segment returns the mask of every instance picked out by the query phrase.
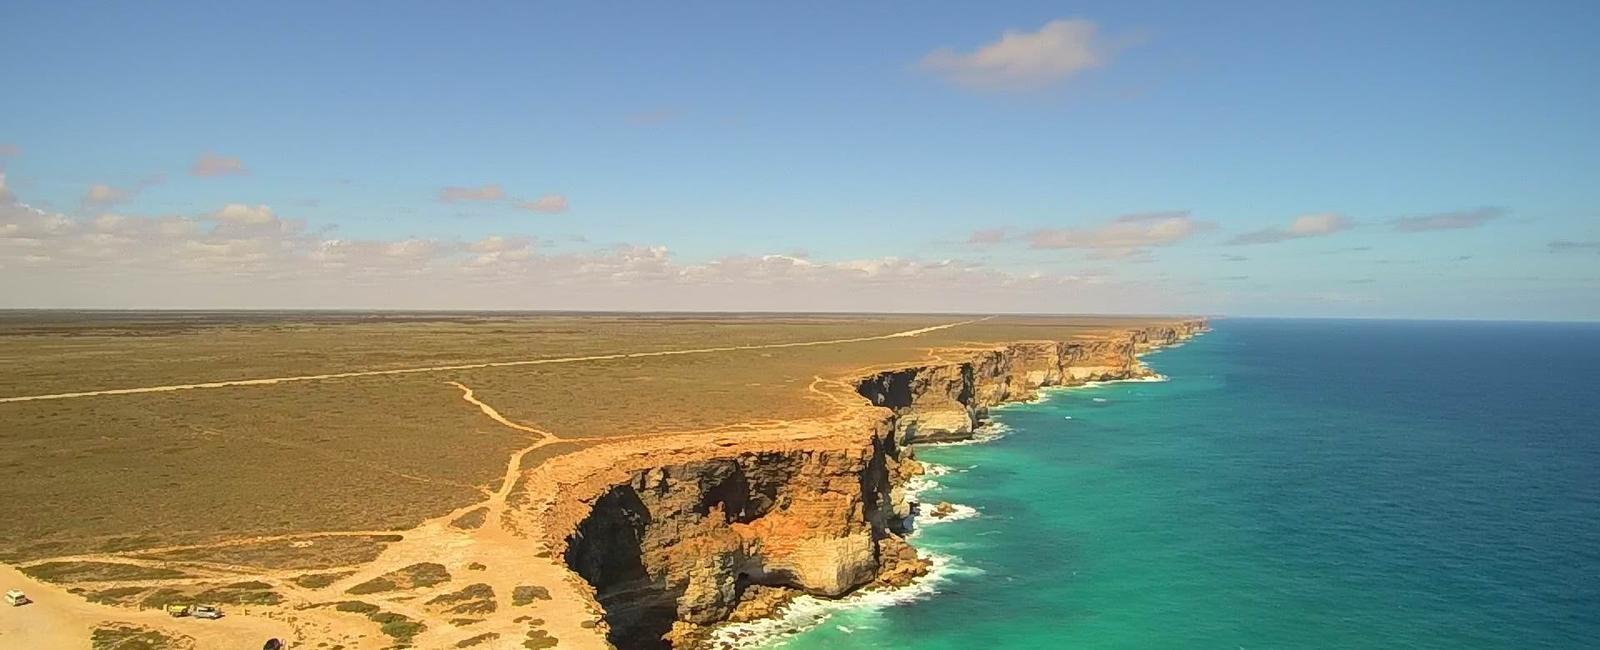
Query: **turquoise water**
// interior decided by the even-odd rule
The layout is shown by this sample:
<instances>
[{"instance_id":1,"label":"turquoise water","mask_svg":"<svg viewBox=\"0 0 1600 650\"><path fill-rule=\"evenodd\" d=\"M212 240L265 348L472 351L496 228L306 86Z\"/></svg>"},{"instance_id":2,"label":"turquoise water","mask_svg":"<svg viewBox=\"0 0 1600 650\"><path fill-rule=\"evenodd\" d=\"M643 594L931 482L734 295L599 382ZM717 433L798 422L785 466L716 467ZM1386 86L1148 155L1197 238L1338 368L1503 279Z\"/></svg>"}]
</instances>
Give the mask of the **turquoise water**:
<instances>
[{"instance_id":1,"label":"turquoise water","mask_svg":"<svg viewBox=\"0 0 1600 650\"><path fill-rule=\"evenodd\" d=\"M945 500L975 507L978 517L928 526L918 532L918 547L951 559L929 594L904 605L837 610L818 627L780 643L790 649L839 648L1600 648L1600 325L1228 320L1216 324L1215 333L1148 358L1171 382L1118 384L1053 393L1040 403L1007 407L996 417L1010 432L989 444L921 449L918 457L954 469L922 497L925 504Z\"/></svg>"}]
</instances>

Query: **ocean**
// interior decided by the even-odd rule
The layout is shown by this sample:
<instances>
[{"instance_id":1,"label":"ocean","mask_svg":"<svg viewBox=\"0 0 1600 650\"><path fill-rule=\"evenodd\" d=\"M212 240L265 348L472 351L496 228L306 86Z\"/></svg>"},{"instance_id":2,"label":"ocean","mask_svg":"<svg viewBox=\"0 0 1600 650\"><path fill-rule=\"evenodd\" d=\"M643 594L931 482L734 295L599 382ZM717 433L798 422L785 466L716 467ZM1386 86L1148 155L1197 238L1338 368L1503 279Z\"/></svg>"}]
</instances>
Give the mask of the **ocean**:
<instances>
[{"instance_id":1,"label":"ocean","mask_svg":"<svg viewBox=\"0 0 1600 650\"><path fill-rule=\"evenodd\" d=\"M858 596L844 603L801 602L787 623L807 631L768 638L767 647L936 649L1067 648L1518 648L1600 648L1600 324L1269 320L1218 320L1209 334L1146 358L1169 382L1115 384L1049 392L1042 400L997 410L1000 437L984 444L920 448L917 456L945 471L919 495L923 503L956 502L969 517L921 527L915 543L940 561L933 578L904 592Z\"/></svg>"}]
</instances>

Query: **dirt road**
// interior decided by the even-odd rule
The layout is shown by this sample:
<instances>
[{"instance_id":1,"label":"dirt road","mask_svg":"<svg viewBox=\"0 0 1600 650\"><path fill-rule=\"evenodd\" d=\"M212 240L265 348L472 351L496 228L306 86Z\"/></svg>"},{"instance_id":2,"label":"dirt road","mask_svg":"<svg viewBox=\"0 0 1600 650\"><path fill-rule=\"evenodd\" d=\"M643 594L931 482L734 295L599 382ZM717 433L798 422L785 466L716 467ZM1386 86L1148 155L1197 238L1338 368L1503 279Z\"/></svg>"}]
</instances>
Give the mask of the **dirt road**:
<instances>
[{"instance_id":1,"label":"dirt road","mask_svg":"<svg viewBox=\"0 0 1600 650\"><path fill-rule=\"evenodd\" d=\"M359 371L283 377L223 381L37 395L0 398L0 403L39 401L103 396L264 385L360 377L395 375L488 368L555 364L622 359L701 354L735 351L790 348L852 343L912 337L931 332L988 320L994 316L980 318L875 336L769 344L671 350L555 358L533 359L440 366Z\"/></svg>"}]
</instances>

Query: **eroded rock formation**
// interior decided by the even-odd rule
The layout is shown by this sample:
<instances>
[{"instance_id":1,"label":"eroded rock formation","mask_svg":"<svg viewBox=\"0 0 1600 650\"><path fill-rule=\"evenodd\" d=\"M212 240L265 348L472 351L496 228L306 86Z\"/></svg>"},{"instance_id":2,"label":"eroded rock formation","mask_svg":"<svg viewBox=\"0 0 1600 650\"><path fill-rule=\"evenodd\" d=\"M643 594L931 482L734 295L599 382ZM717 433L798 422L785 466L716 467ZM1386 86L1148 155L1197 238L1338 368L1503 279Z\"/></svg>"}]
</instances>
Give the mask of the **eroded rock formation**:
<instances>
[{"instance_id":1,"label":"eroded rock formation","mask_svg":"<svg viewBox=\"0 0 1600 650\"><path fill-rule=\"evenodd\" d=\"M1040 387L1146 376L1135 354L1150 347L1183 340L1205 326L1197 320L1131 331L1124 336L1060 342L1022 342L960 354L961 360L886 370L860 380L856 390L876 408L816 426L839 428L803 441L763 448L729 444L713 445L652 464L611 469L611 473L623 478L584 498L588 512L574 515L558 545L568 566L592 588L611 642L621 649L691 647L719 622L769 613L795 593L834 598L873 584L902 584L924 573L927 565L903 539L914 505L906 501L901 486L923 470L910 453L910 443L965 438L982 425L991 406L1033 397Z\"/></svg>"}]
</instances>

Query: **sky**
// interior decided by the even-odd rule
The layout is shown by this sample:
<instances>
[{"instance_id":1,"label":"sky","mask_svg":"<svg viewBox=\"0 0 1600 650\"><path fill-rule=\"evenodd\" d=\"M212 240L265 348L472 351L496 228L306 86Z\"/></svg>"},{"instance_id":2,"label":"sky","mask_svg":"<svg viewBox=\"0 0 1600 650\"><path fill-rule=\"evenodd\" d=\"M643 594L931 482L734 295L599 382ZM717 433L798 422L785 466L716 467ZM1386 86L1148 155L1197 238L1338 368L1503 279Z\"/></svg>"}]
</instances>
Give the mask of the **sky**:
<instances>
[{"instance_id":1,"label":"sky","mask_svg":"<svg viewBox=\"0 0 1600 650\"><path fill-rule=\"evenodd\" d=\"M94 3L17 1L0 4L0 308L237 308L528 309L1151 313L1295 316L1600 320L1600 2L1396 2L576 3Z\"/></svg>"}]
</instances>

